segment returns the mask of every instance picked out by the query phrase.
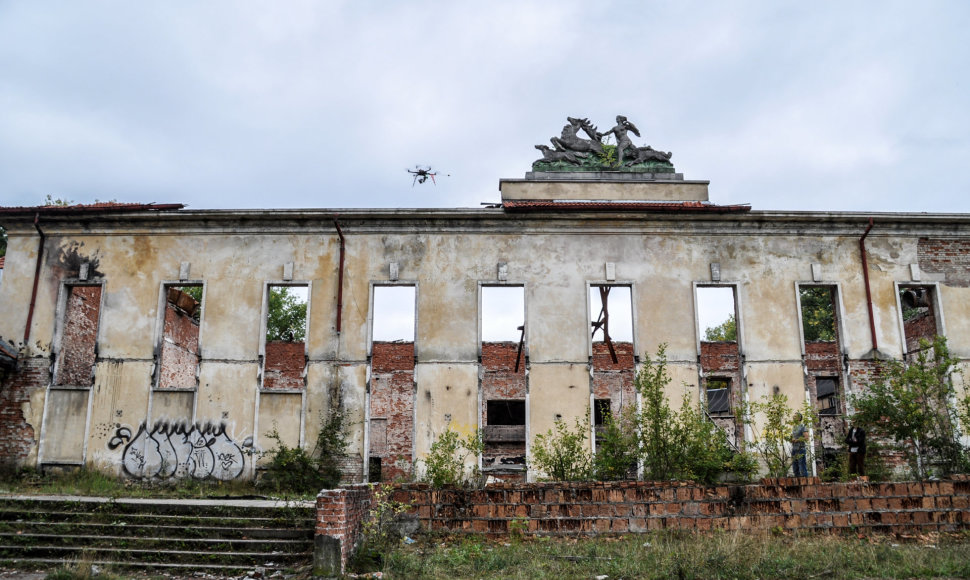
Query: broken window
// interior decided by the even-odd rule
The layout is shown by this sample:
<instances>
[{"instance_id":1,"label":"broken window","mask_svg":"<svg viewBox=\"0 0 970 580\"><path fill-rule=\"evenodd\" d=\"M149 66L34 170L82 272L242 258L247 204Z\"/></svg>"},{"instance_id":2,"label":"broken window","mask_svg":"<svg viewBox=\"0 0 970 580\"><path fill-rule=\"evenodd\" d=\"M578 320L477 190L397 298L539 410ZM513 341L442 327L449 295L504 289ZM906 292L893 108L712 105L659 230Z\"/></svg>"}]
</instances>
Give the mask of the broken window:
<instances>
[{"instance_id":1,"label":"broken window","mask_svg":"<svg viewBox=\"0 0 970 580\"><path fill-rule=\"evenodd\" d=\"M41 432L38 462L42 464L58 464L81 465L84 461L89 406L91 401L91 388L95 383L95 375L102 292L102 285L65 285L61 295L60 310L61 314L56 331L54 377L44 401L44 419ZM52 430L56 430L57 437L46 437Z\"/></svg>"},{"instance_id":2,"label":"broken window","mask_svg":"<svg viewBox=\"0 0 970 580\"><path fill-rule=\"evenodd\" d=\"M839 327L838 288L834 285L799 285L798 292L806 375L806 388L820 415L819 433L816 437L816 455L822 462L822 468L827 467L835 461L842 443L845 426L841 411L841 377L843 372L843 359Z\"/></svg>"},{"instance_id":3,"label":"broken window","mask_svg":"<svg viewBox=\"0 0 970 580\"><path fill-rule=\"evenodd\" d=\"M308 293L308 285L267 285L266 303L265 336L263 359L262 388L267 389L292 390L304 389L306 382L307 351L306 346Z\"/></svg>"},{"instance_id":4,"label":"broken window","mask_svg":"<svg viewBox=\"0 0 970 580\"><path fill-rule=\"evenodd\" d=\"M918 285L912 286L908 285L899 287L900 301L906 346L906 356L909 358L919 352L921 339L931 343L940 332L937 321L935 287Z\"/></svg>"},{"instance_id":5,"label":"broken window","mask_svg":"<svg viewBox=\"0 0 970 580\"><path fill-rule=\"evenodd\" d=\"M200 357L200 324L203 307L203 287L200 283L190 285L169 285L164 287L164 305L162 331L157 351L159 359L156 385L157 389L195 389L197 385L197 376Z\"/></svg>"},{"instance_id":6,"label":"broken window","mask_svg":"<svg viewBox=\"0 0 970 580\"><path fill-rule=\"evenodd\" d=\"M61 386L82 386L89 387L94 384L94 379L102 290L101 285L87 285L83 286L65 286L66 297L59 339L59 348L57 352L54 385Z\"/></svg>"},{"instance_id":7,"label":"broken window","mask_svg":"<svg viewBox=\"0 0 970 580\"><path fill-rule=\"evenodd\" d=\"M594 400L593 419L599 434L610 416L618 416L626 406L635 405L636 399L634 382L636 363L633 340L632 287L627 285L590 285L588 289L588 299L590 318L591 377Z\"/></svg>"},{"instance_id":8,"label":"broken window","mask_svg":"<svg viewBox=\"0 0 970 580\"><path fill-rule=\"evenodd\" d=\"M729 442L736 447L743 436L743 425L733 414L733 409L739 405L739 387L742 383L741 353L738 338L737 309L734 285L697 285L696 290L696 314L700 336L699 353L702 396L706 398L706 408L710 418L727 436Z\"/></svg>"},{"instance_id":9,"label":"broken window","mask_svg":"<svg viewBox=\"0 0 970 580\"><path fill-rule=\"evenodd\" d=\"M710 377L705 380L706 395L708 414L712 416L732 415L731 398L731 378L722 378Z\"/></svg>"},{"instance_id":10,"label":"broken window","mask_svg":"<svg viewBox=\"0 0 970 580\"><path fill-rule=\"evenodd\" d=\"M482 456L483 467L490 472L498 471L505 478L524 477L526 408L526 354L524 315L524 288L520 286L482 286L480 322L481 334L480 349L483 439L485 444Z\"/></svg>"},{"instance_id":11,"label":"broken window","mask_svg":"<svg viewBox=\"0 0 970 580\"><path fill-rule=\"evenodd\" d=\"M379 468L379 477L386 479L401 479L410 477L412 469L414 423L415 313L415 287L402 285L373 287L373 295L371 356L369 426L368 469Z\"/></svg>"}]
</instances>

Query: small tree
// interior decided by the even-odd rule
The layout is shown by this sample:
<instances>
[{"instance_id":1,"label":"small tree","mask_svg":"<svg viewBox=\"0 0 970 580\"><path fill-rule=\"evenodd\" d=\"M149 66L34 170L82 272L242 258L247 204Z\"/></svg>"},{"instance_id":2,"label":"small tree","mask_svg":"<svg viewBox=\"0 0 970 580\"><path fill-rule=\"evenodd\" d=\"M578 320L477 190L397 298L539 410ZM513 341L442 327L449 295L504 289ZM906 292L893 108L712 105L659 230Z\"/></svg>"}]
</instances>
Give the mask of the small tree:
<instances>
[{"instance_id":1,"label":"small tree","mask_svg":"<svg viewBox=\"0 0 970 580\"><path fill-rule=\"evenodd\" d=\"M482 435L478 430L468 435L463 437L449 425L446 429L433 443L428 455L424 460L426 471L426 480L435 488L440 488L446 485L458 486L466 482L465 471L465 460L470 456L478 457L482 453L484 446ZM472 474L472 479L478 479L477 466Z\"/></svg>"},{"instance_id":2,"label":"small tree","mask_svg":"<svg viewBox=\"0 0 970 580\"><path fill-rule=\"evenodd\" d=\"M704 341L710 342L737 341L737 324L734 314L731 314L724 322L714 327L706 328Z\"/></svg>"},{"instance_id":3,"label":"small tree","mask_svg":"<svg viewBox=\"0 0 970 580\"><path fill-rule=\"evenodd\" d=\"M852 396L855 412L854 421L867 429L870 434L891 439L907 457L913 477L921 479L929 475L931 463L944 475L967 469L967 454L960 442L957 427L958 408L954 408L955 393L950 376L959 372L956 359L951 358L945 337L937 336L932 343L923 339L915 359L909 365L899 361L888 361L880 378L868 385L865 394Z\"/></svg>"},{"instance_id":4,"label":"small tree","mask_svg":"<svg viewBox=\"0 0 970 580\"><path fill-rule=\"evenodd\" d=\"M589 479L592 474L592 460L589 441L590 425L588 417L582 420L576 419L573 430L561 419L556 420L554 427L545 433L536 435L531 450L531 462L530 469L534 468L544 473L554 481L580 481Z\"/></svg>"},{"instance_id":5,"label":"small tree","mask_svg":"<svg viewBox=\"0 0 970 580\"><path fill-rule=\"evenodd\" d=\"M631 471L635 472L638 462L638 439L636 431L636 418L635 409L628 407L620 416L608 415L604 423L602 431L597 440L596 452L593 458L593 470L595 479L602 481L612 481L626 479L630 476Z\"/></svg>"},{"instance_id":6,"label":"small tree","mask_svg":"<svg viewBox=\"0 0 970 580\"><path fill-rule=\"evenodd\" d=\"M266 341L304 342L306 329L307 302L295 294L290 288L284 286L270 287L268 299L267 332Z\"/></svg>"},{"instance_id":7,"label":"small tree","mask_svg":"<svg viewBox=\"0 0 970 580\"><path fill-rule=\"evenodd\" d=\"M737 412L738 416L745 417L749 425L753 422L753 417L758 413L764 418L764 424L760 429L753 425L751 431L754 434L752 444L764 462L770 477L785 477L791 465L790 441L793 430L800 423L793 418L796 412L802 415L801 423L807 426L817 423L817 413L806 403L796 410L791 407L785 395L777 394L771 396L766 396L741 408ZM810 465L813 460L811 446L806 444L806 464Z\"/></svg>"},{"instance_id":8,"label":"small tree","mask_svg":"<svg viewBox=\"0 0 970 580\"><path fill-rule=\"evenodd\" d=\"M706 482L714 482L726 468L732 459L732 453L728 445L726 434L704 415L697 402L685 395L679 411L673 411L667 402L666 389L671 380L667 370L666 345L662 344L658 349L656 359L647 356L645 362L638 371L635 380L636 389L641 396L642 405L637 417L639 441L639 454L643 464L645 478L654 480L691 479Z\"/></svg>"}]
</instances>

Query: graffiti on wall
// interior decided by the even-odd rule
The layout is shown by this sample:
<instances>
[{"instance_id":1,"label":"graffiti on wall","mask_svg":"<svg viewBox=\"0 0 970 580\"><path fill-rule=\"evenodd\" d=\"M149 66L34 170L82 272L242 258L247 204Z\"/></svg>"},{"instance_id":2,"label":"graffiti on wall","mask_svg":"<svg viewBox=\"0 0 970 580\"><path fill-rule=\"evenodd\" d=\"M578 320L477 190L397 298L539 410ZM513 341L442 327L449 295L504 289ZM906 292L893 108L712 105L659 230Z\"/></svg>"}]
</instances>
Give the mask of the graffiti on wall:
<instances>
[{"instance_id":1,"label":"graffiti on wall","mask_svg":"<svg viewBox=\"0 0 970 580\"><path fill-rule=\"evenodd\" d=\"M108 443L108 449L115 450L123 446L122 465L128 475L141 478L176 478L191 477L199 479L212 478L225 481L237 478L244 472L246 455L252 455L252 437L248 438L240 444L233 441L226 433L226 424L194 424L172 421L160 421L149 425L143 422L133 437L130 427L123 426L117 427L114 435Z\"/></svg>"}]
</instances>

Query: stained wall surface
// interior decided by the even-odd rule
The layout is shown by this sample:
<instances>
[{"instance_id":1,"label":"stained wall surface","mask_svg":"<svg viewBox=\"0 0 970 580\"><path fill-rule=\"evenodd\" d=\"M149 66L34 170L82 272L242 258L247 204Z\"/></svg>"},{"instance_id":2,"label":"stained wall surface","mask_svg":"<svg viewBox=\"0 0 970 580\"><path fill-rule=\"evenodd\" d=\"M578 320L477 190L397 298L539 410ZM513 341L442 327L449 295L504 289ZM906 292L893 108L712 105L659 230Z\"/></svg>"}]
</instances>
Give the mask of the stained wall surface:
<instances>
[{"instance_id":1,"label":"stained wall surface","mask_svg":"<svg viewBox=\"0 0 970 580\"><path fill-rule=\"evenodd\" d=\"M588 292L590 284L623 283L632 287L635 355L642 357L666 345L672 379L667 391L673 405L699 402L698 343L693 284L712 284L711 263L719 265L720 283L736 285L741 367L737 386L752 399L781 392L792 401L804 401L806 361L798 325L797 283L825 283L839 286L846 391L861 389L874 350L859 245L868 217L854 214L636 212L543 210L523 215L489 208L469 210L346 210L339 217L345 245L341 287L340 241L329 211L182 211L165 214L53 214L41 217L45 238L28 342L22 346L23 372L5 378L3 412L17 416L0 438L7 459L21 462L78 461L142 477L150 464L163 476L169 459L180 465L197 450L242 466L208 471L211 477L252 477L252 451L267 450L273 425L288 443L312 445L323 413L337 405L350 415L349 480L365 478L368 392L380 392L371 360L371 290L374 284L407 282L417 287L413 422L393 425L411 443L418 473L432 443L449 425L468 433L482 425L485 399L479 333L478 291L482 284L518 284L524 288L526 338L523 359L528 403L526 449L560 417L567 421L591 416L591 400L608 392L631 394L626 385L605 386L591 379ZM932 285L938 297L938 321L957 357L970 358L970 263L962 257L970 243L962 237L970 216L882 215L866 239L873 320L879 356L901 358L905 346L897 287L901 284ZM278 393L272 380L260 388L264 286L284 278L310 286L305 388L297 380ZM165 287L180 284L205 285L204 309L198 332L198 379L179 382L178 401L160 392L153 381L163 346ZM38 360L67 364L65 348L54 348L56 333L75 312L60 295L82 283L100 287L99 325L90 363L70 363L76 376L93 376L93 382L76 393L51 388L49 373L36 372ZM0 337L19 343L24 336L39 242L32 215L2 217L10 237L0 301ZM605 264L611 264L616 280L605 280ZM59 420L66 430L41 429ZM80 265L88 264L88 279L80 280Z\"/></svg>"}]
</instances>

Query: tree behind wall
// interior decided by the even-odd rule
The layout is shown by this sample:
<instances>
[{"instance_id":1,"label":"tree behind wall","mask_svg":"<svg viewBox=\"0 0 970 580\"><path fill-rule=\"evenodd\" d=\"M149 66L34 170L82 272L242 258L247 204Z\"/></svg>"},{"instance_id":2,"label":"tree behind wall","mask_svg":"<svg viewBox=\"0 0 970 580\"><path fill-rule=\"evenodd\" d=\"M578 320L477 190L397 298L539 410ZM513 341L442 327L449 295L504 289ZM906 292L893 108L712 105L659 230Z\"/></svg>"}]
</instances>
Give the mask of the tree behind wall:
<instances>
[{"instance_id":1,"label":"tree behind wall","mask_svg":"<svg viewBox=\"0 0 970 580\"><path fill-rule=\"evenodd\" d=\"M305 338L306 328L307 302L302 300L289 287L270 287L268 302L267 333L266 340L273 341L303 342Z\"/></svg>"},{"instance_id":2,"label":"tree behind wall","mask_svg":"<svg viewBox=\"0 0 970 580\"><path fill-rule=\"evenodd\" d=\"M889 361L880 378L869 384L863 394L851 397L856 412L852 421L866 429L869 434L891 440L906 455L913 476L923 480L935 470L944 475L968 470L970 458L961 443L957 422L958 408L967 408L968 394L959 403L950 377L960 372L957 366L958 360L951 357L945 337L937 336L932 343L924 339L920 341L920 349L915 359L907 365L900 361Z\"/></svg>"}]
</instances>

